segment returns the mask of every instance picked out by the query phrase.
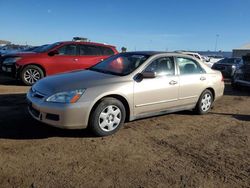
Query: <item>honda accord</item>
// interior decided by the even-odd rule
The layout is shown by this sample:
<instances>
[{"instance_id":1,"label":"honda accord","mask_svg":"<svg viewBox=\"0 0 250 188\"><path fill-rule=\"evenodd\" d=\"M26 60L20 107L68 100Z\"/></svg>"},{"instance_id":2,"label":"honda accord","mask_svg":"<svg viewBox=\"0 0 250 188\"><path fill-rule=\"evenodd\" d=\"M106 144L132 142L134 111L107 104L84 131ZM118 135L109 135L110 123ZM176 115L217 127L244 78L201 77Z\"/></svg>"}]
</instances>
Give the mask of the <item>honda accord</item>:
<instances>
[{"instance_id":1,"label":"honda accord","mask_svg":"<svg viewBox=\"0 0 250 188\"><path fill-rule=\"evenodd\" d=\"M50 76L42 79L35 83L27 94L29 112L33 118L50 125L62 128L72 129L76 129L89 127L97 136L106 136L115 133L127 121L184 110L192 110L199 114L204 114L208 113L215 101L223 95L224 89L224 82L221 72L211 69L197 59L187 55L178 53L150 52L128 52L115 55L85 70L78 71Z\"/></svg>"}]
</instances>

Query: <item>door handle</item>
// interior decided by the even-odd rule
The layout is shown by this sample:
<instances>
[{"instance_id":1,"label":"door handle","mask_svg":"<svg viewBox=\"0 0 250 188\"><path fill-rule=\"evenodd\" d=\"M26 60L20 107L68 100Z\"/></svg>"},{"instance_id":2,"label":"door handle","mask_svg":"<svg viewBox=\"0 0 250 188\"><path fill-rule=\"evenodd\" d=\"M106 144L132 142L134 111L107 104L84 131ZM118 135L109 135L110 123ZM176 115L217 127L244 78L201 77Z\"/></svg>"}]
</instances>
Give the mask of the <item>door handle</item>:
<instances>
[{"instance_id":1,"label":"door handle","mask_svg":"<svg viewBox=\"0 0 250 188\"><path fill-rule=\"evenodd\" d=\"M79 60L76 58L73 60L76 62Z\"/></svg>"},{"instance_id":2,"label":"door handle","mask_svg":"<svg viewBox=\"0 0 250 188\"><path fill-rule=\"evenodd\" d=\"M202 81L206 80L206 77L202 77L204 76L200 77L201 82Z\"/></svg>"},{"instance_id":3,"label":"door handle","mask_svg":"<svg viewBox=\"0 0 250 188\"><path fill-rule=\"evenodd\" d=\"M172 80L168 83L171 85L175 85L179 82Z\"/></svg>"}]
</instances>

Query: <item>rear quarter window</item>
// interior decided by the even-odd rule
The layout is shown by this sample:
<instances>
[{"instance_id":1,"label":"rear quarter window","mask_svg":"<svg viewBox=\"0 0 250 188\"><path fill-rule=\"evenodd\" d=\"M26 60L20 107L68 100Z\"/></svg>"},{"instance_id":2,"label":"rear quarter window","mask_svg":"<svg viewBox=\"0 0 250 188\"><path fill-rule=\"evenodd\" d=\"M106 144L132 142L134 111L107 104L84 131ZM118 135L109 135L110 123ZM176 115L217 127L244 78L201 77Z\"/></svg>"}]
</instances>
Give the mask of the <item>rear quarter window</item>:
<instances>
[{"instance_id":1,"label":"rear quarter window","mask_svg":"<svg viewBox=\"0 0 250 188\"><path fill-rule=\"evenodd\" d=\"M101 51L104 56L109 56L114 55L114 52L111 48L107 47L100 47Z\"/></svg>"}]
</instances>

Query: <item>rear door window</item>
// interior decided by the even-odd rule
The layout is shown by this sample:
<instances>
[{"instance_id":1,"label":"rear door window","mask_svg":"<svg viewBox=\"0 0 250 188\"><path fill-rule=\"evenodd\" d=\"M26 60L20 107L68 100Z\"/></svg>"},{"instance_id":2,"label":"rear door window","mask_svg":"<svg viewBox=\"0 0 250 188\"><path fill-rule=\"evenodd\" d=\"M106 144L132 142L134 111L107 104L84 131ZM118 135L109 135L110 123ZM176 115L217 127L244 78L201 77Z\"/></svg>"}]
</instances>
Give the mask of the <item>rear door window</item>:
<instances>
[{"instance_id":1,"label":"rear door window","mask_svg":"<svg viewBox=\"0 0 250 188\"><path fill-rule=\"evenodd\" d=\"M79 45L79 54L82 56L100 56L102 55L102 51L101 50L98 46L88 45Z\"/></svg>"},{"instance_id":2,"label":"rear door window","mask_svg":"<svg viewBox=\"0 0 250 188\"><path fill-rule=\"evenodd\" d=\"M196 74L200 74L205 72L201 67L198 62L197 62L194 60L187 58L177 57L176 60L179 67L180 73L180 75L185 75Z\"/></svg>"}]
</instances>

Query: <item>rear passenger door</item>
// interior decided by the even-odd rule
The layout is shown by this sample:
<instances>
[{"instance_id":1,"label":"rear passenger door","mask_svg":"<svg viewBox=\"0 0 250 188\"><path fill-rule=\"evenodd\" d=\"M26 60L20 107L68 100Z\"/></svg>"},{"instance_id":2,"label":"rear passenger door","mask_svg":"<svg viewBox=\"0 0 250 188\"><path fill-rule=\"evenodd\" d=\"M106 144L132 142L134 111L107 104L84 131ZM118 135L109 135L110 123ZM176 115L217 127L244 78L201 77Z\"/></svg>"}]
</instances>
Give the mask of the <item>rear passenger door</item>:
<instances>
[{"instance_id":1,"label":"rear passenger door","mask_svg":"<svg viewBox=\"0 0 250 188\"><path fill-rule=\"evenodd\" d=\"M188 105L195 104L198 100L200 95L207 85L207 77L205 72L202 68L198 62L190 58L182 57L176 57L176 62L179 69L179 75L180 79L179 80L180 84L179 89L179 101L181 105Z\"/></svg>"},{"instance_id":2,"label":"rear passenger door","mask_svg":"<svg viewBox=\"0 0 250 188\"><path fill-rule=\"evenodd\" d=\"M79 56L78 60L77 65L79 69L83 69L88 68L105 59L110 56L106 54L108 53L105 53L104 47L92 45L79 44L78 47Z\"/></svg>"}]
</instances>

